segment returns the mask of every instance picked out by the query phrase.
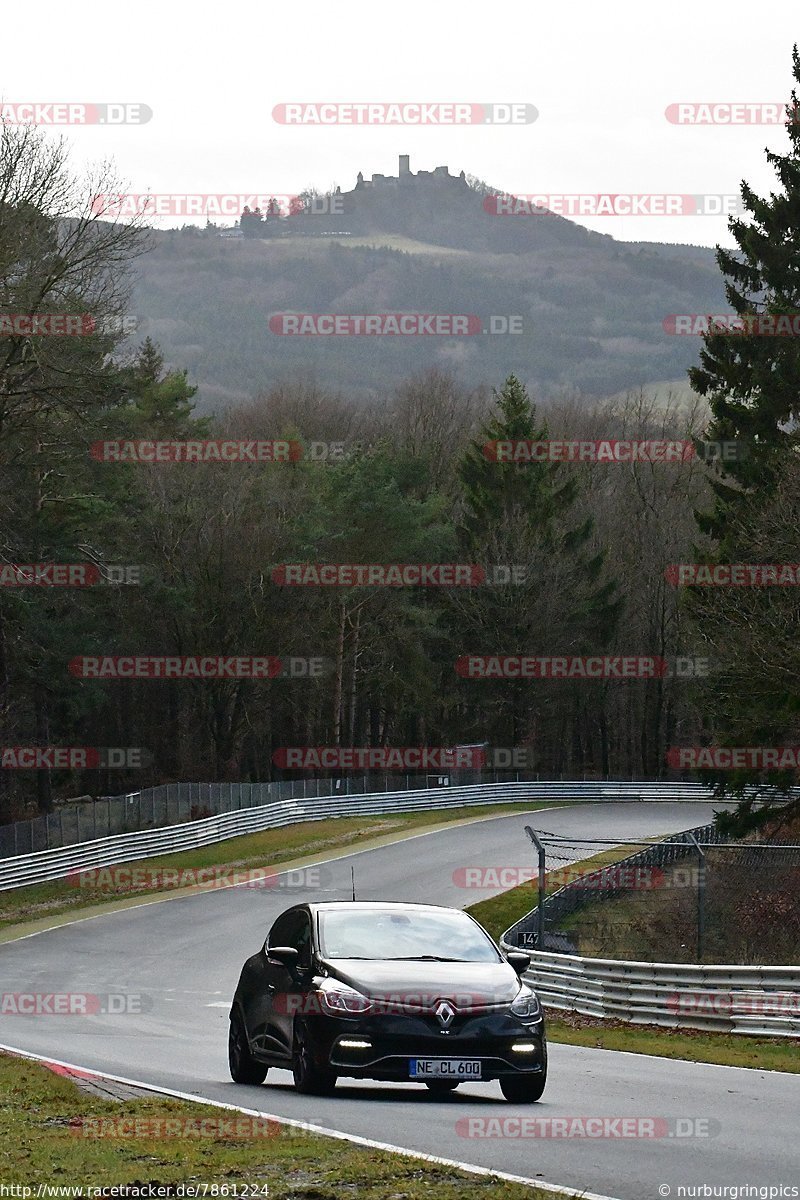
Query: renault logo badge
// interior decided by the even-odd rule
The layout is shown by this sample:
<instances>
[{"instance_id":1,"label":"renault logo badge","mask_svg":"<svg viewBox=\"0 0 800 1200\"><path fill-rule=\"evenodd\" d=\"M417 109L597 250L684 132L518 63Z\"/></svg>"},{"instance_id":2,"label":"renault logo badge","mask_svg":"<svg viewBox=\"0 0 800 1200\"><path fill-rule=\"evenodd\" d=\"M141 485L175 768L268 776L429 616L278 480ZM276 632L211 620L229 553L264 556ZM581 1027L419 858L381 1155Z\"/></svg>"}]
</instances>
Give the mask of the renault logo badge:
<instances>
[{"instance_id":1,"label":"renault logo badge","mask_svg":"<svg viewBox=\"0 0 800 1200\"><path fill-rule=\"evenodd\" d=\"M443 1031L448 1029L455 1017L455 1011L451 1005L445 1001L440 1001L435 1010L435 1014Z\"/></svg>"}]
</instances>

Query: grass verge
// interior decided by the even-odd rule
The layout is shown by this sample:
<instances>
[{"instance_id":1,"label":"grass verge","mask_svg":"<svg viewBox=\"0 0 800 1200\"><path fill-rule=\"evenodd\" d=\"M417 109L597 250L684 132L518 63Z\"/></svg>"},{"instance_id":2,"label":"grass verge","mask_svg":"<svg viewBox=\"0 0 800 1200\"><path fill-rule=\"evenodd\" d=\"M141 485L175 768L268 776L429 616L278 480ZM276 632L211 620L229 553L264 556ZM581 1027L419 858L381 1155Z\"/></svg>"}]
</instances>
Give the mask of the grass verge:
<instances>
[{"instance_id":1,"label":"grass verge","mask_svg":"<svg viewBox=\"0 0 800 1200\"><path fill-rule=\"evenodd\" d=\"M415 832L453 823L477 820L489 816L527 812L560 806L544 802L537 804L523 803L454 808L377 817L346 817L307 822L237 837L200 849L125 863L125 871L142 869L152 880L132 889L126 882L113 887L107 873L97 878L101 886L91 886L92 881L61 880L0 892L0 942L22 934L61 923L80 911L129 907L145 898L171 894L188 894L201 888L188 886L166 891L157 874L175 868L186 872L207 868L222 868L232 871L301 865L302 860L337 856L356 844L359 850L393 841Z\"/></svg>"},{"instance_id":2,"label":"grass verge","mask_svg":"<svg viewBox=\"0 0 800 1200\"><path fill-rule=\"evenodd\" d=\"M236 1113L204 1105L158 1097L126 1100L124 1104L90 1094L38 1063L0 1053L0 1183L36 1188L39 1184L100 1188L152 1185L169 1188L181 1184L208 1185L207 1197L231 1197L237 1184L240 1197L246 1186L252 1200L337 1200L350 1195L369 1200L461 1200L466 1195L482 1200L553 1200L536 1188L467 1173L450 1167L367 1148L271 1122L251 1123L249 1135L223 1136L221 1121L252 1121ZM86 1128L109 1130L108 1122L124 1119L133 1132L132 1120L191 1122L190 1129L206 1130L205 1136L85 1137Z\"/></svg>"},{"instance_id":3,"label":"grass verge","mask_svg":"<svg viewBox=\"0 0 800 1200\"><path fill-rule=\"evenodd\" d=\"M546 1015L548 1041L612 1050L618 1050L703 1063L800 1073L800 1060L796 1040L721 1033L684 1028L666 1029L657 1026L633 1025L611 1019L591 1017L550 1009Z\"/></svg>"}]
</instances>

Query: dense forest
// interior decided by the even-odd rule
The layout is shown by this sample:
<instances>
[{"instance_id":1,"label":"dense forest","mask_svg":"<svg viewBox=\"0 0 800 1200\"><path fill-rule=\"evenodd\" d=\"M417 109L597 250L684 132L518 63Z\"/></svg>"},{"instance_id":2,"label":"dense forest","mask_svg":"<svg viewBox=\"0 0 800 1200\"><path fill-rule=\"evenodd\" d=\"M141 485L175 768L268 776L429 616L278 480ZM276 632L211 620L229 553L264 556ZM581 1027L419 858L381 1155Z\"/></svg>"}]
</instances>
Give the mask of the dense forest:
<instances>
[{"instance_id":1,"label":"dense forest","mask_svg":"<svg viewBox=\"0 0 800 1200\"><path fill-rule=\"evenodd\" d=\"M126 566L134 582L75 588L6 588L3 594L5 662L11 693L4 742L145 748L153 762L144 770L51 775L56 794L105 791L167 779L262 779L280 775L271 757L286 746L444 746L488 741L492 747L527 747L533 771L658 776L667 771L667 746L699 729L689 680L670 674L644 681L470 679L455 668L463 655L644 655L673 660L695 653L681 615L680 592L666 577L669 564L691 558L693 507L707 499L707 467L697 458L671 463L499 463L483 447L494 440L567 437L686 438L699 431L699 414L639 396L589 412L573 406L539 413L518 380L501 381L497 395L463 389L447 374L429 372L409 380L380 406L368 409L304 384L276 389L214 423L191 415L191 390L183 374L165 372L157 349L148 342L125 373L125 401L61 419L62 439L45 443L37 429L20 430L17 461L5 472L6 503L12 494L17 522L4 550L7 561L94 562L102 575L124 579ZM325 661L319 676L256 680L96 680L77 677L69 665L81 655L252 655ZM281 563L471 563L484 568L490 582L470 587L291 587L279 583ZM288 462L102 462L90 450L99 439L165 439L292 439L304 447L304 457ZM6 800L16 812L35 786L20 773ZM516 581L492 583L496 566L513 566ZM41 791L49 773L34 773Z\"/></svg>"}]
</instances>

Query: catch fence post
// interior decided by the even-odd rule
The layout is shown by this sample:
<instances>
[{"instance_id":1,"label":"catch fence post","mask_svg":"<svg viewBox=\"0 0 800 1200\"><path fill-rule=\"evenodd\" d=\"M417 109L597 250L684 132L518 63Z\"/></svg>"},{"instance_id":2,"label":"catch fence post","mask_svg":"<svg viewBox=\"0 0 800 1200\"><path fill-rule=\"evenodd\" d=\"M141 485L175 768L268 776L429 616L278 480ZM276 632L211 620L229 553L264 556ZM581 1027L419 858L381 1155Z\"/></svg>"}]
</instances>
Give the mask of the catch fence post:
<instances>
[{"instance_id":1,"label":"catch fence post","mask_svg":"<svg viewBox=\"0 0 800 1200\"><path fill-rule=\"evenodd\" d=\"M705 935L705 898L706 876L706 855L693 834L689 832L687 836L695 846L699 859L697 889L697 962L702 963Z\"/></svg>"},{"instance_id":2,"label":"catch fence post","mask_svg":"<svg viewBox=\"0 0 800 1200\"><path fill-rule=\"evenodd\" d=\"M537 920L537 934L536 945L539 950L544 950L544 913L546 862L546 850L530 826L525 825L525 831L536 848L538 855L538 897Z\"/></svg>"}]
</instances>

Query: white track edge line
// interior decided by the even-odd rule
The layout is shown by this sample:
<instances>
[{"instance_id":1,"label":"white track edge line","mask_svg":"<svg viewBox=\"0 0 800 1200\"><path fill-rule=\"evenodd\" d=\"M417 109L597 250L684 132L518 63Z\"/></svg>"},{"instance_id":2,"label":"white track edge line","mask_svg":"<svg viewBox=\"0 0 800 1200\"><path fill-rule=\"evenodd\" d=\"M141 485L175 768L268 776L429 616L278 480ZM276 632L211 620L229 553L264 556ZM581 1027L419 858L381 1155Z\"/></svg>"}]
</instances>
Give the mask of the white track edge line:
<instances>
[{"instance_id":1,"label":"white track edge line","mask_svg":"<svg viewBox=\"0 0 800 1200\"><path fill-rule=\"evenodd\" d=\"M26 1051L0 1043L0 1051L46 1064L51 1064L111 1081L141 1088L148 1091L198 1104L203 1103L210 1106L257 1117L369 1148L415 1158L436 1164L456 1168L472 1174L497 1178L533 1187L575 1200L619 1200L613 1197L574 1189L502 1171L441 1157L317 1125L203 1097L126 1078Z\"/></svg>"},{"instance_id":2,"label":"white track edge line","mask_svg":"<svg viewBox=\"0 0 800 1200\"><path fill-rule=\"evenodd\" d=\"M754 1067L735 1064L715 1063L698 1060L626 1050L620 1050L603 1047L582 1045L578 1043L552 1041L548 1035L548 1044L569 1047L579 1050L595 1050L603 1053L623 1055L639 1059L650 1059L662 1064L674 1062L683 1065L726 1070L759 1072L768 1075L782 1075L796 1079L799 1073L764 1067ZM661 1027L665 1033L672 1032L672 1027ZM793 1045L793 1039L787 1038L787 1046ZM563 1011L550 1008L550 1012ZM632 1024L633 1029L642 1027ZM677 1031L687 1028L678 1026ZM744 1038L752 1035L740 1034Z\"/></svg>"}]
</instances>

